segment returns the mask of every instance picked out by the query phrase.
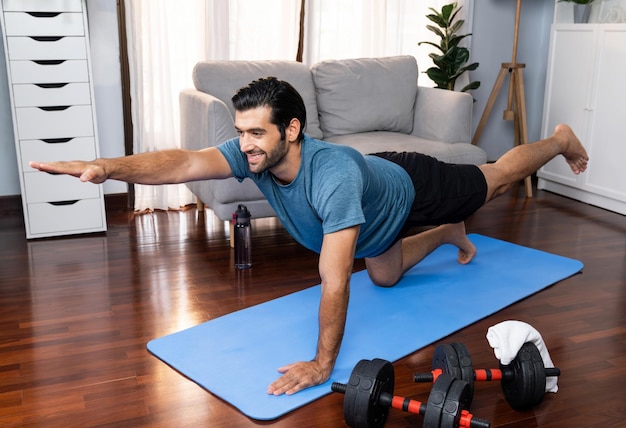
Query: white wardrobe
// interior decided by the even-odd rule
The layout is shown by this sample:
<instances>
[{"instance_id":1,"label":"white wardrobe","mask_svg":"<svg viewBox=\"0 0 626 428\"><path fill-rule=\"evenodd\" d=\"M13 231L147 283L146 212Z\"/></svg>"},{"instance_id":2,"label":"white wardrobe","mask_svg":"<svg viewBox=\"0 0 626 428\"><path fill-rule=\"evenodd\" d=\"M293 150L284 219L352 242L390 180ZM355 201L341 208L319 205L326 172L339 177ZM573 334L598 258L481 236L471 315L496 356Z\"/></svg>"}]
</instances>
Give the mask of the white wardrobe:
<instances>
[{"instance_id":1,"label":"white wardrobe","mask_svg":"<svg viewBox=\"0 0 626 428\"><path fill-rule=\"evenodd\" d=\"M98 145L90 61L86 4L81 0L2 0L2 29L12 107L14 132L27 238L34 238L106 231L106 221L102 185L83 183L73 177L43 173L28 167L29 160L46 161L98 158Z\"/></svg>"},{"instance_id":2,"label":"white wardrobe","mask_svg":"<svg viewBox=\"0 0 626 428\"><path fill-rule=\"evenodd\" d=\"M566 163L560 158L553 160L538 172L538 187L626 215L626 23L604 23L600 22L577 24L572 23L572 10L566 8L566 4L558 2L555 9L555 21L552 25L542 131L542 137L550 135L558 123L570 124L583 143L590 156L590 163L586 172L577 176L572 174Z\"/></svg>"}]
</instances>

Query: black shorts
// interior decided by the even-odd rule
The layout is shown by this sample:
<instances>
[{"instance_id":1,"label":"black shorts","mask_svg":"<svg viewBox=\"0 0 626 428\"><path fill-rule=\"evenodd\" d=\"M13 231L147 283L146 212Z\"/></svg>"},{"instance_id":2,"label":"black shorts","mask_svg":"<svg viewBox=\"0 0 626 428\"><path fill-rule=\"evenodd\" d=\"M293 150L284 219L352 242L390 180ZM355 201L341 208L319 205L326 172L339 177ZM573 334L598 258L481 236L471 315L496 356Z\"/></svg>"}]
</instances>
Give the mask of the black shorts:
<instances>
[{"instance_id":1,"label":"black shorts","mask_svg":"<svg viewBox=\"0 0 626 428\"><path fill-rule=\"evenodd\" d=\"M405 152L401 153L393 152L385 152L372 154L393 162L405 169L411 178L415 189L415 198L410 212L399 238L403 236L411 227L430 226L461 222L479 209L485 202L487 194L487 183L481 170L476 165L468 165L448 164L440 161L435 158L419 153Z\"/></svg>"}]
</instances>

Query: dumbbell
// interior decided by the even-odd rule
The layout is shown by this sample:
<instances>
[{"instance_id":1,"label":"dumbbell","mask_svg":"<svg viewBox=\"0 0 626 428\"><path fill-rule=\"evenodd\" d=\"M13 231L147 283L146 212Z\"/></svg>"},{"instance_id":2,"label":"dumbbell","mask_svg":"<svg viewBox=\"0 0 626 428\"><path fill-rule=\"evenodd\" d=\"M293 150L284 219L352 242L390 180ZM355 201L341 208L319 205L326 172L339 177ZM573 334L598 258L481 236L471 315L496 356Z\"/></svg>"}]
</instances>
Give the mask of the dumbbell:
<instances>
[{"instance_id":1,"label":"dumbbell","mask_svg":"<svg viewBox=\"0 0 626 428\"><path fill-rule=\"evenodd\" d=\"M468 383L445 374L441 374L435 382L426 404L403 397L393 396L394 382L394 369L390 362L380 359L359 361L351 373L348 383L344 384L334 382L331 387L332 391L345 394L344 401L344 417L347 424L354 428L375 428L384 426L390 407L415 414L423 415L423 427L430 428L490 428L490 421L475 418L467 410L470 391Z\"/></svg>"},{"instance_id":2,"label":"dumbbell","mask_svg":"<svg viewBox=\"0 0 626 428\"><path fill-rule=\"evenodd\" d=\"M532 342L528 342L523 345L513 361L508 365L500 365L500 369L473 369L470 354L466 346L461 343L444 344L437 347L433 356L432 366L433 370L431 373L415 373L414 382L432 382L442 373L449 374L457 378L468 382L470 386L470 404L473 397L474 381L485 381L500 380L505 398L511 407L517 410L526 410L540 404L545 396L546 378L560 376L560 370L556 368L545 368L543 360L537 347Z\"/></svg>"}]
</instances>

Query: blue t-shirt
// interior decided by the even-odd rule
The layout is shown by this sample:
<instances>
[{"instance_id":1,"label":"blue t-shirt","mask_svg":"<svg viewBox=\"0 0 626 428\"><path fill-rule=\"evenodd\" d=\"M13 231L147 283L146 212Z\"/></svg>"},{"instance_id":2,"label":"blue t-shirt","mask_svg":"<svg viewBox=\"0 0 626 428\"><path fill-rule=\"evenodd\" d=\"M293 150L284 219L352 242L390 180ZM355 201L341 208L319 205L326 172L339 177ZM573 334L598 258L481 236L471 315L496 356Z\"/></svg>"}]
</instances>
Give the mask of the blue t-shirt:
<instances>
[{"instance_id":1,"label":"blue t-shirt","mask_svg":"<svg viewBox=\"0 0 626 428\"><path fill-rule=\"evenodd\" d=\"M305 136L302 144L300 169L295 179L287 185L280 184L268 170L256 175L249 171L246 155L239 148L239 138L230 139L217 147L230 165L234 177L241 181L247 177L254 181L275 211L285 228L300 244L317 253L321 251L323 235L361 224L355 258L378 256L391 246L401 229L409 213L415 194L411 179L405 170L394 163L375 156L364 156L351 147L325 142Z\"/></svg>"}]
</instances>

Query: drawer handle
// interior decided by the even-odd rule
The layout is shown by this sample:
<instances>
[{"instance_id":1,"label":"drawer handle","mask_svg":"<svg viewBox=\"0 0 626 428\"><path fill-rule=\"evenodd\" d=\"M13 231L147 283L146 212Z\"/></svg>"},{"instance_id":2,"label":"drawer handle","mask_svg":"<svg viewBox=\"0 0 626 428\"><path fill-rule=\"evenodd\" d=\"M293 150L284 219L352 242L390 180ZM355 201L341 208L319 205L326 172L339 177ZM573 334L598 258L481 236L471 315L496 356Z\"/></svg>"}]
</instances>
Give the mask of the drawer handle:
<instances>
[{"instance_id":1,"label":"drawer handle","mask_svg":"<svg viewBox=\"0 0 626 428\"><path fill-rule=\"evenodd\" d=\"M26 12L30 15L37 18L52 18L57 16L61 14L61 12Z\"/></svg>"},{"instance_id":2,"label":"drawer handle","mask_svg":"<svg viewBox=\"0 0 626 428\"><path fill-rule=\"evenodd\" d=\"M46 111L62 111L67 109L71 106L48 106L46 107L37 107L40 109Z\"/></svg>"},{"instance_id":3,"label":"drawer handle","mask_svg":"<svg viewBox=\"0 0 626 428\"><path fill-rule=\"evenodd\" d=\"M65 206L72 205L78 202L80 200L69 200L67 201L63 201L47 202L50 204L54 206Z\"/></svg>"},{"instance_id":4,"label":"drawer handle","mask_svg":"<svg viewBox=\"0 0 626 428\"><path fill-rule=\"evenodd\" d=\"M46 139L42 139L40 140L48 144L55 144L66 143L72 140L74 138L72 137L68 138L56 138Z\"/></svg>"},{"instance_id":5,"label":"drawer handle","mask_svg":"<svg viewBox=\"0 0 626 428\"><path fill-rule=\"evenodd\" d=\"M64 87L69 84L67 83L47 83L43 84L34 84L37 86L44 89L60 88Z\"/></svg>"},{"instance_id":6,"label":"drawer handle","mask_svg":"<svg viewBox=\"0 0 626 428\"><path fill-rule=\"evenodd\" d=\"M61 64L66 61L64 60L34 60L32 61L39 65L57 65Z\"/></svg>"},{"instance_id":7,"label":"drawer handle","mask_svg":"<svg viewBox=\"0 0 626 428\"><path fill-rule=\"evenodd\" d=\"M62 36L30 36L30 38L36 41L41 42L55 42L62 39L64 37Z\"/></svg>"}]
</instances>

